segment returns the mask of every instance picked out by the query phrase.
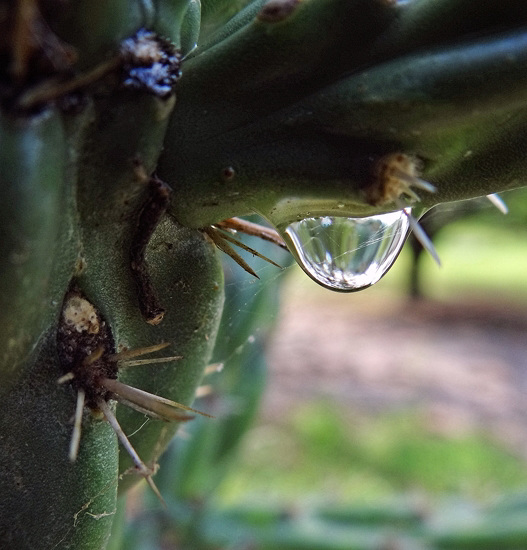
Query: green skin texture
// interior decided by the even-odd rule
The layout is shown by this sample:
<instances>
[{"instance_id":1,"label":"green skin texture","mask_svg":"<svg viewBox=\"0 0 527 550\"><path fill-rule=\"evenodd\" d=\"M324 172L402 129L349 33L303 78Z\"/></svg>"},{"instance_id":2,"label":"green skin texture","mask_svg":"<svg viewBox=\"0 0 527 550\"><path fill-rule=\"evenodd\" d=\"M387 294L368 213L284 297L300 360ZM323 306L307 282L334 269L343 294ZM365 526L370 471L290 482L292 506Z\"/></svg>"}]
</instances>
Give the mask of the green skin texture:
<instances>
[{"instance_id":1,"label":"green skin texture","mask_svg":"<svg viewBox=\"0 0 527 550\"><path fill-rule=\"evenodd\" d=\"M162 365L132 369L121 374L121 381L184 403L190 403L212 350L223 301L223 274L214 248L199 231L183 228L167 216L153 235L147 253L149 274L167 312L160 326L149 326L141 316L129 267L129 251L138 211L145 199L145 183L135 178L129 151L143 159L147 169L151 168L160 147L168 111L157 99L147 97L137 111L141 98L112 98L109 105L96 105L83 136L85 147L78 161L80 168L77 179L76 231L69 231L74 254L62 260L69 266L68 278L48 281L38 300L43 304L37 326L48 325L32 342L27 342L24 357L18 367L18 376L4 396L5 412L2 416L0 433L2 502L0 532L4 541L17 548L103 548L108 537L117 493L118 453L115 435L105 422L86 416L78 460L72 465L67 457L72 428L69 420L75 409L75 397L70 389L55 383L61 374L55 351L56 325L61 304L71 276L108 322L118 346L133 348L169 341L168 355L182 355L183 359ZM131 441L144 461L153 464L177 429L177 424L151 421ZM136 432L144 423L144 415L119 407L117 415L126 433ZM121 483L123 489L141 478L133 474L124 476ZM122 452L120 469L123 473L132 465L127 455ZM17 298L12 285L3 289L2 296ZM46 515L45 534L41 532L42 521L36 510ZM113 138L116 131L127 139L116 143ZM55 305L52 319L48 311L50 303ZM108 110L117 114L112 124ZM65 213L57 210L56 216L59 220ZM31 354L35 341L40 345ZM30 449L20 441L31 442ZM6 286L10 279L1 279Z\"/></svg>"},{"instance_id":2,"label":"green skin texture","mask_svg":"<svg viewBox=\"0 0 527 550\"><path fill-rule=\"evenodd\" d=\"M90 69L117 51L119 43L143 25L169 38L188 54L199 36L200 15L207 25L200 47L185 61L175 103L143 94L119 91L92 97L80 114L66 115L50 106L33 115L1 115L0 124L0 225L2 229L0 287L0 366L3 407L0 425L0 540L6 547L103 549L109 536L118 493L138 480L133 474L117 478L132 465L108 424L86 414L78 460L72 465L67 456L75 398L71 388L55 383L61 373L55 349L57 324L63 299L72 278L107 320L117 345L134 348L170 341L166 354L184 356L180 361L122 371L118 377L127 384L189 404L212 352L223 301L223 279L217 251L198 229L233 215L261 212L279 227L305 215L366 215L395 207L369 205L363 191L371 182L372 163L383 155L400 151L423 159L423 176L439 187L436 195L421 193L424 206L481 195L524 185L527 133L524 129L527 69L526 5L512 0L422 0L395 6L379 0L302 0L279 21L270 22L260 15L264 2L254 1L223 27L228 2L169 1L147 2L74 0L49 22L54 31L77 50L79 70ZM146 256L153 287L167 312L160 326L147 325L141 315L129 266L129 249L141 206L147 198L145 183L134 173L133 159L140 159L148 175L154 171L173 188L170 210L152 237ZM144 419L143 415L118 406L117 417L144 462L155 462L178 426ZM233 166L235 178L225 182L222 171Z\"/></svg>"},{"instance_id":3,"label":"green skin texture","mask_svg":"<svg viewBox=\"0 0 527 550\"><path fill-rule=\"evenodd\" d=\"M68 452L76 397L70 387L56 384L61 372L56 352L56 329L64 296L72 278L108 322L117 345L131 348L169 341L168 355L182 355L183 359L162 365L133 369L120 375L122 381L182 403L190 403L212 351L223 302L223 274L216 250L200 231L184 228L166 216L152 236L146 255L149 274L160 301L167 311L161 326L149 326L140 315L134 283L130 275L129 250L139 211L147 197L146 184L135 175L133 161L139 158L148 174L154 169L174 101L126 92L96 98L78 115L65 115L47 108L39 116L2 117L0 132L2 208L2 269L0 279L2 303L2 386L3 412L0 419L0 539L2 547L96 549L106 548L115 512L118 484L122 490L141 479L134 474L118 477L132 465L127 455L119 452L116 436L108 424L85 412L79 455L75 463L69 463ZM177 429L177 424L151 421L131 440L142 459L152 465ZM119 407L116 413L125 433L131 434L144 424L144 415ZM130 24L123 13L124 28L118 36L132 35L141 23ZM186 23L180 37L195 41L198 32Z\"/></svg>"},{"instance_id":4,"label":"green skin texture","mask_svg":"<svg viewBox=\"0 0 527 550\"><path fill-rule=\"evenodd\" d=\"M254 17L261 3L254 3L206 42L186 63L178 91L179 103L168 128L166 141L170 146L161 157L157 171L161 178L174 185L177 197L171 211L185 225L202 226L230 216L257 212L267 216L276 227L309 215L337 215L362 216L393 209L395 205L371 206L363 191L371 183L373 161L389 153L400 152L420 157L423 163L423 176L439 189L435 195L420 192L425 207L524 185L526 134L524 128L527 64L527 45L523 25L527 20L527 6L511 2L416 2L395 7L383 2L336 0L302 1L288 18L274 24ZM233 167L236 176L225 183L221 176L225 167ZM180 133L180 128L192 128L192 132Z\"/></svg>"}]
</instances>

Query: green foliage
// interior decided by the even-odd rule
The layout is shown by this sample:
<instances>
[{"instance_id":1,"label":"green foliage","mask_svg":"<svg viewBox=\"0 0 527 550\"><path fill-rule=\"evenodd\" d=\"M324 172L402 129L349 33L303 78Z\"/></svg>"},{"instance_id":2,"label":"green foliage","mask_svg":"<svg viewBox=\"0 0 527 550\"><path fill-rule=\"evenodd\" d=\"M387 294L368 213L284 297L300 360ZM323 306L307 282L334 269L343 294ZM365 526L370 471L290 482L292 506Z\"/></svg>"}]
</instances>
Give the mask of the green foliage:
<instances>
[{"instance_id":1,"label":"green foliage","mask_svg":"<svg viewBox=\"0 0 527 550\"><path fill-rule=\"evenodd\" d=\"M297 409L293 415L281 421L258 426L248 434L240 456L231 461L230 471L213 498L184 496L169 500L168 512L149 506L129 524L123 546L130 550L147 550L176 540L179 548L207 550L215 548L232 549L247 546L258 549L376 549L385 545L413 549L524 548L527 541L525 522L527 511L524 493L509 492L526 485L527 477L525 465L482 437L472 435L455 439L431 434L414 415L382 416L373 421L355 418L354 422L343 416L341 410L323 403ZM201 473L215 484L215 463ZM207 455L211 447L205 445L201 452ZM179 442L179 449L189 444Z\"/></svg>"},{"instance_id":2,"label":"green foliage","mask_svg":"<svg viewBox=\"0 0 527 550\"><path fill-rule=\"evenodd\" d=\"M240 455L232 460L230 470L214 496L188 492L183 496L179 487L175 489L176 499L170 499L168 512L149 507L135 516L127 529L123 547L132 550L156 548L175 540L179 547L193 549L233 549L249 545L255 549L288 548L303 550L318 548L333 550L344 548L374 549L388 543L403 548L435 550L442 548L524 548L527 541L525 522L527 509L524 493L509 493L527 482L527 470L523 463L484 438L474 435L452 438L430 433L418 417L410 414L378 417L375 421L355 417L353 422L338 408L323 403L300 408L288 418L258 426L246 436ZM175 469L181 473L181 449L194 447L191 440L178 442L177 452L165 456L164 472L169 472L168 462L173 460ZM218 464L212 463L201 471L201 488L206 477L215 485ZM200 448L209 457L210 445Z\"/></svg>"},{"instance_id":3,"label":"green foliage","mask_svg":"<svg viewBox=\"0 0 527 550\"><path fill-rule=\"evenodd\" d=\"M397 494L417 490L433 495L460 494L467 498L486 499L527 483L527 470L521 461L481 436L473 435L453 439L431 433L419 418L408 413L370 420L355 417L326 403L315 406L307 406L295 411L294 416L279 423L268 423L249 433L235 466L219 490L221 501L230 504L255 498L263 493L272 501L294 500L298 493L307 494L314 498L321 493L331 493L336 501L348 500L354 494L353 501L357 503L392 497ZM282 457L281 461L272 460L279 453Z\"/></svg>"}]
</instances>

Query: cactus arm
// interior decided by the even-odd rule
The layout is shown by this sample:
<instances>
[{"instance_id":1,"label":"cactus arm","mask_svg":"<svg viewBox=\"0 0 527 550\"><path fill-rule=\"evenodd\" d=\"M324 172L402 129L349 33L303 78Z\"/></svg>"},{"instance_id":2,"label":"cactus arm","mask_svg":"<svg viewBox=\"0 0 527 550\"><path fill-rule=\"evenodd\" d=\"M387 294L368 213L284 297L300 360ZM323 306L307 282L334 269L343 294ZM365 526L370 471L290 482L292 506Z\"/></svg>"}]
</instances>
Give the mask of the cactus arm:
<instances>
[{"instance_id":1,"label":"cactus arm","mask_svg":"<svg viewBox=\"0 0 527 550\"><path fill-rule=\"evenodd\" d=\"M184 74L178 89L179 104L171 125L173 129L184 127L191 131L185 136L191 142L206 140L257 120L295 102L355 66L363 65L376 39L395 19L396 13L381 3L364 0L312 0L298 3L298 9L287 20L277 23L259 20L260 2L251 4L227 24L217 42L214 46L200 45L195 54L184 64ZM176 136L168 135L170 141Z\"/></svg>"},{"instance_id":2,"label":"cactus arm","mask_svg":"<svg viewBox=\"0 0 527 550\"><path fill-rule=\"evenodd\" d=\"M67 241L60 234L67 226L61 220L60 213L65 209L68 198L64 183L66 164L66 146L63 128L57 113L48 110L37 118L16 121L5 117L0 118L0 185L2 197L0 201L0 256L3 260L0 277L0 370L3 380L1 392L6 391L20 370L21 364L32 351L42 331L58 313L61 299L60 287L54 288L54 256Z\"/></svg>"},{"instance_id":3,"label":"cactus arm","mask_svg":"<svg viewBox=\"0 0 527 550\"><path fill-rule=\"evenodd\" d=\"M57 301L52 319L45 318L49 326L22 365L16 382L5 395L0 430L1 540L16 548L68 548L97 550L105 547L115 510L118 475L118 450L115 435L108 424L85 413L78 457L73 465L67 457L72 428L69 421L75 409L75 396L69 387L56 384L62 373L56 351L56 323L65 290L72 275L76 284L101 311L118 346L138 347L167 340L184 358L180 363L151 367L135 367L121 379L181 402L190 401L211 352L223 300L222 275L214 247L199 231L182 228L165 216L146 249L146 260L153 284L168 310L162 328L147 324L140 312L130 265L130 245L146 186L135 170L134 159L142 158L146 168L151 171L159 150L169 109L156 98L148 97L138 115L132 116L125 111L136 103L122 98L107 111L106 99L94 106L91 126L85 130L85 147L78 157L78 215L73 216L81 234L70 230L68 235L77 246L72 248L74 254L62 259L64 276L54 281ZM153 464L178 426L153 421L141 431L141 441L134 443L143 460ZM144 423L144 416L134 412L128 415L116 412L126 433L130 434ZM131 475L124 478L123 484L129 485L141 478ZM122 454L123 473L130 465ZM76 263L79 240L82 244L81 256ZM47 515L43 522L37 510ZM110 117L109 111L123 116ZM26 158L26 167L33 168Z\"/></svg>"},{"instance_id":4,"label":"cactus arm","mask_svg":"<svg viewBox=\"0 0 527 550\"><path fill-rule=\"evenodd\" d=\"M181 51L183 55L187 56L196 48L198 43L201 25L201 4L199 0L191 0L188 5L188 8L182 21L181 30L181 37L180 41L181 45Z\"/></svg>"},{"instance_id":5,"label":"cactus arm","mask_svg":"<svg viewBox=\"0 0 527 550\"><path fill-rule=\"evenodd\" d=\"M315 215L367 215L380 209L371 206L364 191L372 182L375 162L385 154L399 152L417 156L423 162L423 175L438 187L438 194L422 197L427 205L485 194L522 185L523 157L518 154L526 139L522 130L524 113L526 49L525 33L516 20L511 21L495 1L496 22L483 16L470 28L462 27L459 32L475 31L473 35L451 33L445 45L417 33L410 42L396 32L418 18L432 18L421 1L422 13L372 2L368 13L359 2L331 2L331 11L328 2L301 2L295 13L280 23L267 23L257 16L224 39L189 60L180 86L180 103L171 120L157 173L175 188L173 214L184 225L206 225L234 215L260 211L278 225L288 217ZM353 21L361 30L361 46L341 41L339 53L317 35L308 35L309 21L317 19L317 31L329 37ZM440 14L445 17L454 8L449 2ZM222 175L231 168L236 175L228 181ZM496 33L496 26L513 29ZM177 132L181 127L191 128L192 132ZM294 48L293 36L303 48Z\"/></svg>"},{"instance_id":6,"label":"cactus arm","mask_svg":"<svg viewBox=\"0 0 527 550\"><path fill-rule=\"evenodd\" d=\"M117 346L136 347L167 341L184 354L179 374L173 377L174 363L150 369L138 367L122 378L144 389L153 384L159 394L183 402L191 400L213 345L223 299L221 270L214 247L200 231L182 228L165 216L145 250L148 272L168 311L163 330L147 324L140 313L130 265L130 249L146 187L142 173L150 174L156 164L174 97L160 98L133 90L115 91L115 80L98 84L95 97L85 95L79 105L68 113L40 107L42 114L28 113L27 119L18 113L2 117L0 128L2 230L14 233L2 242L2 327L8 328L1 364L3 411L0 421L0 543L1 547L103 550L107 542L116 508L119 454L116 436L108 424L85 410L81 421L82 433L76 462L68 459L76 397L69 385L56 383L63 373L57 342L57 327L67 287L73 282L102 314ZM53 19L53 28L68 35L83 52L77 68L91 67L106 55L115 55L116 44L145 20L137 19L136 4L125 3L117 35L106 41L103 26L94 47L82 41L89 38L75 31L76 21L69 11ZM144 460L153 463L177 428L157 421L145 428L141 445L136 445ZM144 417L135 413L120 420L125 433L131 434ZM97 17L105 13L102 5L85 20L97 26ZM127 484L141 478L126 475Z\"/></svg>"},{"instance_id":7,"label":"cactus arm","mask_svg":"<svg viewBox=\"0 0 527 550\"><path fill-rule=\"evenodd\" d=\"M172 176L177 179L176 196L181 188L189 203L173 202L173 209L177 219L193 216L189 202L198 203L198 197L192 195L194 188L201 196L196 222L204 224L240 212L260 211L278 220L313 215L367 215L376 211L367 202L364 191L371 179L372 160L393 151L411 152L423 160L423 176L439 188L436 195L423 195L424 204L467 198L522 185L525 163L520 151L525 146L524 107L527 42L523 34L504 38L498 43L473 45L470 50L443 52L392 62L357 77L352 77L309 97L301 103L261 122L232 131L181 153L186 156L173 166ZM222 182L222 167L231 166L236 174L234 181ZM197 166L197 157L201 158L200 167L187 172L186 167ZM454 55L457 59L456 68L451 68ZM515 63L506 61L513 54ZM481 77L484 64L486 78ZM476 87L478 96L472 94Z\"/></svg>"},{"instance_id":8,"label":"cactus arm","mask_svg":"<svg viewBox=\"0 0 527 550\"><path fill-rule=\"evenodd\" d=\"M0 534L6 547L104 549L116 508L118 475L128 472L131 460L121 452L109 425L84 410L78 459L73 465L67 458L76 399L71 387L57 384L64 361L57 348L57 330L63 298L73 283L101 313L118 351L169 342L168 354L183 356L181 360L121 371L119 381L185 404L191 401L213 347L223 300L223 277L215 248L200 228L232 216L259 211L278 224L310 214L364 215L395 206L374 204L367 193L379 158L397 151L421 159L423 172L440 190L426 205L522 185L525 163L526 8L519 2L487 0L475 7L469 0L418 0L404 4L377 0L277 0L252 2L222 29L228 1L203 1L204 43L191 53L200 29L200 3L196 0L69 2L65 7L22 0L0 23L8 38L1 38L2 74L0 137L0 225L4 234L1 246L0 370L4 411L0 419ZM118 50L141 26L160 33L187 54L176 102L172 91L122 89L132 79ZM118 405L116 415L142 460L152 467L178 426L152 420ZM150 225L141 223L141 210L148 201L148 184L154 171L172 187L170 208ZM141 264L140 283L167 311L160 325L147 324L141 310L130 260ZM31 103L18 102L25 92L39 91L41 84L54 92ZM125 474L119 486L122 491L139 478ZM10 24L19 16L21 29L10 34ZM110 72L92 73L109 60ZM38 6L24 19L22 7ZM81 77L99 74L88 83ZM225 452L236 442L227 440Z\"/></svg>"},{"instance_id":9,"label":"cactus arm","mask_svg":"<svg viewBox=\"0 0 527 550\"><path fill-rule=\"evenodd\" d=\"M184 356L181 360L166 364L129 368L121 372L120 380L138 388L183 403L191 401L211 352L223 299L221 270L214 247L199 231L182 228L169 217L163 218L148 241L143 269L151 281L151 287L166 314L158 326L147 323L141 312L136 285L130 265L130 253L140 225L140 213L149 194L147 174L152 172L162 143L172 101L126 92L120 96L96 104L94 118L80 164L82 168L79 174L79 208L81 220L83 249L83 268L77 279L77 284L93 303L97 304L112 329L118 352L124 348L132 349L169 341L166 355ZM142 460L152 466L177 429L177 425L149 420L131 441ZM116 408L118 419L126 434L135 433L146 422L143 415L120 405ZM121 453L121 472L128 470L132 464L126 453ZM139 480L139 476L129 475L122 479L123 488Z\"/></svg>"},{"instance_id":10,"label":"cactus arm","mask_svg":"<svg viewBox=\"0 0 527 550\"><path fill-rule=\"evenodd\" d=\"M85 439L75 468L68 460L67 452L71 431L69 421L75 406L74 396L56 384L60 373L55 348L55 324L61 308L64 290L74 270L78 251L78 236L75 226L75 198L66 182L73 175L72 158L67 154L69 141L57 112L50 111L30 120L2 120L1 136L2 148L2 207L7 209L5 219L15 223L4 235L9 236L15 226L17 241L4 240L2 290L2 334L6 330L10 339L2 349L12 351L1 359L3 411L0 420L0 482L2 497L0 504L0 539L6 547L21 548L51 547L96 549L104 547L115 506L117 445L113 445L106 426L87 417L84 428ZM6 262L21 246L25 249L18 263ZM71 129L71 137L78 137L78 130Z\"/></svg>"},{"instance_id":11,"label":"cactus arm","mask_svg":"<svg viewBox=\"0 0 527 550\"><path fill-rule=\"evenodd\" d=\"M32 366L3 399L3 410L0 420L0 484L2 488L2 498L0 504L0 539L6 548L49 548L98 550L104 547L108 538L115 508L117 485L117 445L109 426L88 416L84 419L82 443L77 460L73 465L68 458L68 448L71 435L70 419L75 407L74 395L56 383L60 372L57 365L54 330L50 330L42 337L40 345L27 361Z\"/></svg>"}]
</instances>

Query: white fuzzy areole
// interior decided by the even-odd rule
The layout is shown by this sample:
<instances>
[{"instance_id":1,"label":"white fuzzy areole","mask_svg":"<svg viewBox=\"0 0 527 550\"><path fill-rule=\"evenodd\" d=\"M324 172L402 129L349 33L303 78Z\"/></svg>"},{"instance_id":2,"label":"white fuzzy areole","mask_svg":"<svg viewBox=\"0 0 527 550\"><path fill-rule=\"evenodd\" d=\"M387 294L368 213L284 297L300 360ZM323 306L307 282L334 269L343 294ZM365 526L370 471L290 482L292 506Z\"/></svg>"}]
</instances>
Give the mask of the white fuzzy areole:
<instances>
[{"instance_id":1,"label":"white fuzzy areole","mask_svg":"<svg viewBox=\"0 0 527 550\"><path fill-rule=\"evenodd\" d=\"M98 334L100 329L100 324L98 315L93 305L87 300L79 296L73 296L68 299L63 310L63 315L64 321L75 329L78 333L87 332L90 334Z\"/></svg>"}]
</instances>

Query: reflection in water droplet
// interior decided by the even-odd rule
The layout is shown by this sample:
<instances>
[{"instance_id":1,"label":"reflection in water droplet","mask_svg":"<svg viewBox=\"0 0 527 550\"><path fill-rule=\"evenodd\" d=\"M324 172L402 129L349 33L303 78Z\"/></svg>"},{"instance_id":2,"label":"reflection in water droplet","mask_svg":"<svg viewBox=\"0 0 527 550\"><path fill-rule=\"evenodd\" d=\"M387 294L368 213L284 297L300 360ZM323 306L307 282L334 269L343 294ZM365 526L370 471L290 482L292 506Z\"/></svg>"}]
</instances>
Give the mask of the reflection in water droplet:
<instances>
[{"instance_id":1,"label":"reflection in water droplet","mask_svg":"<svg viewBox=\"0 0 527 550\"><path fill-rule=\"evenodd\" d=\"M283 233L286 242L300 265L308 275L321 285L336 291L357 291L373 285L387 272L397 257L405 241L409 227L409 221L403 210L364 218L327 217L308 218L289 224Z\"/></svg>"}]
</instances>

